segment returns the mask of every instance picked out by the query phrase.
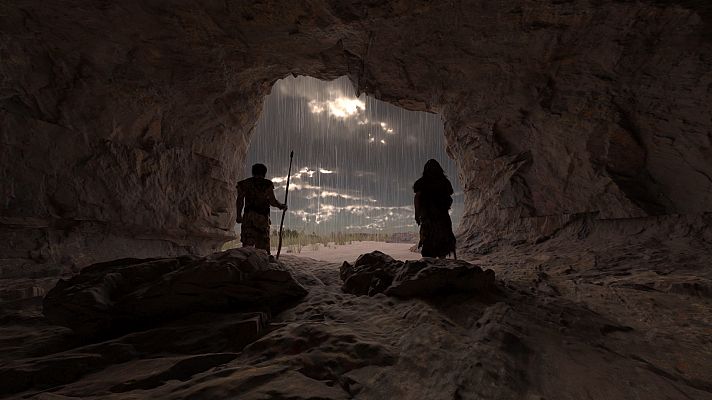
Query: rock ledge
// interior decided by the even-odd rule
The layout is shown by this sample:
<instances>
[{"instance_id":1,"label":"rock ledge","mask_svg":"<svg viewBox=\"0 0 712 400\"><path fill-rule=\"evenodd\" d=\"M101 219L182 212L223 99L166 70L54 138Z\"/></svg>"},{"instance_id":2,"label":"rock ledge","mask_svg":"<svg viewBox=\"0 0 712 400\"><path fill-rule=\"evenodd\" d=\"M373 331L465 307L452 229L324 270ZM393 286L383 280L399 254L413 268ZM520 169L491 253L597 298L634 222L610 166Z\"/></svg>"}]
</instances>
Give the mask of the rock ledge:
<instances>
[{"instance_id":1,"label":"rock ledge","mask_svg":"<svg viewBox=\"0 0 712 400\"><path fill-rule=\"evenodd\" d=\"M60 281L44 298L43 311L47 319L56 324L68 327L80 334L90 335L129 330L135 327L150 325L159 320L164 320L199 312L230 311L244 311L277 312L293 301L306 295L307 291L294 280L290 272L278 263L270 263L266 253L249 249L240 248L204 257L186 256L174 258L150 259L123 259L89 266L70 279Z\"/></svg>"},{"instance_id":2,"label":"rock ledge","mask_svg":"<svg viewBox=\"0 0 712 400\"><path fill-rule=\"evenodd\" d=\"M372 296L378 293L383 293L390 296L405 298L429 296L441 293L456 292L483 291L493 287L495 275L493 271L489 269L484 271L479 267L464 261L458 260L427 258L419 260L399 261L379 251L375 251L360 256L353 265L345 261L340 270L340 275L343 282L342 290L347 293Z\"/></svg>"}]
</instances>

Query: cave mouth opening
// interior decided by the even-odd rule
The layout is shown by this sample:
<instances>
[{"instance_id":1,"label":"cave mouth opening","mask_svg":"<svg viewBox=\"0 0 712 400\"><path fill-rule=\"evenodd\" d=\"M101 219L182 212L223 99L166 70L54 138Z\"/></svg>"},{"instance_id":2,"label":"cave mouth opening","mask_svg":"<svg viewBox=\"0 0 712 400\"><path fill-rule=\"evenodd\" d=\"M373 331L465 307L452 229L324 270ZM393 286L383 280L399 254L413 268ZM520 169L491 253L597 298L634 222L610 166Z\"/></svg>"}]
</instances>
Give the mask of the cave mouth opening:
<instances>
[{"instance_id":1,"label":"cave mouth opening","mask_svg":"<svg viewBox=\"0 0 712 400\"><path fill-rule=\"evenodd\" d=\"M364 94L357 95L349 79L345 75L330 82L307 76L289 76L275 82L269 95L265 97L263 110L253 132L245 161L244 177L250 176L253 163L264 163L268 168L267 178L274 182L278 199L283 202L291 150L295 152L290 181L289 208L285 220L285 231L291 234L317 235L321 237L374 238L382 240L416 240L418 228L414 220L412 184L421 176L424 164L430 157L438 160L453 185L454 192L451 213L454 228L459 225L463 207L463 194L460 187L456 164L446 153L443 121L438 114L407 110ZM272 208L273 233L278 229L281 211Z\"/></svg>"}]
</instances>

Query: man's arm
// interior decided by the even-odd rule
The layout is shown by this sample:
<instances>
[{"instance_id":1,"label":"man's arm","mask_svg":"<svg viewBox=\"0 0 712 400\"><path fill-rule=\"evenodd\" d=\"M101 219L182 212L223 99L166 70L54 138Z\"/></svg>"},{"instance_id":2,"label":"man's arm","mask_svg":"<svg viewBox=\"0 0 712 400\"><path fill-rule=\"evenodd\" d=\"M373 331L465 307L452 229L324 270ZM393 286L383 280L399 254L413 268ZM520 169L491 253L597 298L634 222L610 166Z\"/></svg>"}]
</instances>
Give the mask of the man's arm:
<instances>
[{"instance_id":1,"label":"man's arm","mask_svg":"<svg viewBox=\"0 0 712 400\"><path fill-rule=\"evenodd\" d=\"M282 210L287 210L287 205L285 204L280 203L276 198L274 194L274 187L273 184L271 188L269 191L268 200L270 205L274 207L278 208Z\"/></svg>"},{"instance_id":2,"label":"man's arm","mask_svg":"<svg viewBox=\"0 0 712 400\"><path fill-rule=\"evenodd\" d=\"M236 222L238 223L242 223L242 211L244 204L244 193L241 192L239 185L237 188L236 210Z\"/></svg>"}]
</instances>

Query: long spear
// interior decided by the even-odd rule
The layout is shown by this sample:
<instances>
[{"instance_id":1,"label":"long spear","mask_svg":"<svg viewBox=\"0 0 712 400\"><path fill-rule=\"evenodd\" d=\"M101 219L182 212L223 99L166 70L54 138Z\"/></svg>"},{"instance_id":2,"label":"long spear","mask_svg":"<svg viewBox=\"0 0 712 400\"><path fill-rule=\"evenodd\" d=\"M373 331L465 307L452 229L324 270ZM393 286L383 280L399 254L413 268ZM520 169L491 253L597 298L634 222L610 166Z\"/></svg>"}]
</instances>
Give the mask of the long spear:
<instances>
[{"instance_id":1,"label":"long spear","mask_svg":"<svg viewBox=\"0 0 712 400\"><path fill-rule=\"evenodd\" d=\"M284 221L286 213L286 210L283 210L280 225L279 236L278 247L276 257L277 260L281 252L282 243L283 239L283 229ZM285 199L284 204L286 205L287 203L291 173L292 162L294 153L292 150L290 153L290 161L288 170L287 183L285 193Z\"/></svg>"}]
</instances>

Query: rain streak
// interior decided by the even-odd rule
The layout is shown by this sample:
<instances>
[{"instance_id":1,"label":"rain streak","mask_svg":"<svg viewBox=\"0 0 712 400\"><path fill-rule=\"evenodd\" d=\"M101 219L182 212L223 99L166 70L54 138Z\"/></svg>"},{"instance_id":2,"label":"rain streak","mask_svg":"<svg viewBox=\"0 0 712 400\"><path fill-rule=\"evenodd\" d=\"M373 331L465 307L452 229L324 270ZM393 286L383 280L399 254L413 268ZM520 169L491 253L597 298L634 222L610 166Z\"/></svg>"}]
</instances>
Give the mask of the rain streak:
<instances>
[{"instance_id":1,"label":"rain streak","mask_svg":"<svg viewBox=\"0 0 712 400\"><path fill-rule=\"evenodd\" d=\"M289 206L284 227L303 232L323 234L337 232L391 233L418 231L414 219L412 184L421 174L426 161L432 157L440 162L453 185L455 192L452 210L453 226L457 226L463 209L463 196L458 182L456 165L446 154L442 120L438 114L409 111L363 94L357 97L349 80L345 76L330 82L304 76L291 76L276 82L265 101L263 111L252 135L247 157L245 176L249 176L249 169L253 163L264 163L268 168L267 178L274 182L278 199L283 200L286 186L290 149L295 152L289 189ZM272 209L271 219L278 222L281 211Z\"/></svg>"}]
</instances>

